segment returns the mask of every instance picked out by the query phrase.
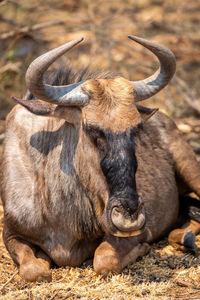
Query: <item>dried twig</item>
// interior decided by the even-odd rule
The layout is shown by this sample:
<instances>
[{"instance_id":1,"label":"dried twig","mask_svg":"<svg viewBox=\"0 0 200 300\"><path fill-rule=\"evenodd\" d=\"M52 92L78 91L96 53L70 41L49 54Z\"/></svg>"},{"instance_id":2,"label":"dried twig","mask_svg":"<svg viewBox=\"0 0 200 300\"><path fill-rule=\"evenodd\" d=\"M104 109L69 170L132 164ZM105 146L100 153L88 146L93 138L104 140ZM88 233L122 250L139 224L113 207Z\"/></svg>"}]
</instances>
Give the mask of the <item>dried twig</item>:
<instances>
[{"instance_id":1,"label":"dried twig","mask_svg":"<svg viewBox=\"0 0 200 300\"><path fill-rule=\"evenodd\" d=\"M22 35L26 34L30 34L30 32L42 29L46 27L52 26L59 25L63 24L64 22L60 20L56 20L58 21L52 21L36 24L32 26L25 26L16 30L7 32L0 35L0 39L3 40L14 37L15 36L20 34Z\"/></svg>"},{"instance_id":2,"label":"dried twig","mask_svg":"<svg viewBox=\"0 0 200 300\"><path fill-rule=\"evenodd\" d=\"M0 14L0 22L3 22L8 24L12 26L16 26L14 27L20 26L20 24L11 19L6 18L6 17ZM0 5L1 7L1 2Z\"/></svg>"},{"instance_id":3,"label":"dried twig","mask_svg":"<svg viewBox=\"0 0 200 300\"><path fill-rule=\"evenodd\" d=\"M5 66L1 67L0 68L0 74L4 73L8 71L12 71L18 73L20 72L20 69L21 63L19 62L15 63L7 63Z\"/></svg>"},{"instance_id":4,"label":"dried twig","mask_svg":"<svg viewBox=\"0 0 200 300\"><path fill-rule=\"evenodd\" d=\"M0 289L0 291L4 291L3 290L7 285L8 283L12 281L12 280L19 272L19 270L17 270L6 283L4 283Z\"/></svg>"},{"instance_id":5,"label":"dried twig","mask_svg":"<svg viewBox=\"0 0 200 300\"><path fill-rule=\"evenodd\" d=\"M179 280L175 281L175 283L182 287L186 287L199 290L200 288L200 287L198 287L189 283L186 282L182 280Z\"/></svg>"},{"instance_id":6,"label":"dried twig","mask_svg":"<svg viewBox=\"0 0 200 300\"><path fill-rule=\"evenodd\" d=\"M7 4L8 0L5 0L0 2L0 7L6 4Z\"/></svg>"},{"instance_id":7,"label":"dried twig","mask_svg":"<svg viewBox=\"0 0 200 300\"><path fill-rule=\"evenodd\" d=\"M0 7L9 3L13 4L17 6L18 6L20 5L16 2L12 0L4 0L0 2Z\"/></svg>"},{"instance_id":8,"label":"dried twig","mask_svg":"<svg viewBox=\"0 0 200 300\"><path fill-rule=\"evenodd\" d=\"M197 112L200 114L200 106L197 101L194 97L189 89L189 88L185 82L181 79L176 76L172 82L172 83L175 87L177 91L182 97L185 102Z\"/></svg>"},{"instance_id":9,"label":"dried twig","mask_svg":"<svg viewBox=\"0 0 200 300\"><path fill-rule=\"evenodd\" d=\"M20 5L17 1L11 0L4 0L0 2L0 7L4 5L9 4L9 3L17 7L21 6Z\"/></svg>"},{"instance_id":10,"label":"dried twig","mask_svg":"<svg viewBox=\"0 0 200 300\"><path fill-rule=\"evenodd\" d=\"M192 92L186 82L182 79L176 75L176 76L175 78L177 82L178 80L179 85L187 92L190 97L192 101L196 101L194 96Z\"/></svg>"}]
</instances>

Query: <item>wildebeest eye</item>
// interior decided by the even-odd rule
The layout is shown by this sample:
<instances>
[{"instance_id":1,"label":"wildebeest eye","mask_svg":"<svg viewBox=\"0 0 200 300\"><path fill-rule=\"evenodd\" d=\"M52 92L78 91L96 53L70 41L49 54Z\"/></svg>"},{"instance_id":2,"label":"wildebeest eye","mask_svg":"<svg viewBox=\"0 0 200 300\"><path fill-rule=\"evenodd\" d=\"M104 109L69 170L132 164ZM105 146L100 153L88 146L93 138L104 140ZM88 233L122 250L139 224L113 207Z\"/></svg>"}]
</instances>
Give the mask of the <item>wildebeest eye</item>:
<instances>
[{"instance_id":1,"label":"wildebeest eye","mask_svg":"<svg viewBox=\"0 0 200 300\"><path fill-rule=\"evenodd\" d=\"M90 126L88 126L85 131L90 138L94 145L96 146L100 153L101 158L104 157L108 149L108 145L106 139L106 137L104 131L99 128L94 127Z\"/></svg>"},{"instance_id":2,"label":"wildebeest eye","mask_svg":"<svg viewBox=\"0 0 200 300\"><path fill-rule=\"evenodd\" d=\"M105 140L106 139L104 139L100 137L98 137L95 142L96 145L98 149L102 154L106 152L107 148L107 144Z\"/></svg>"},{"instance_id":3,"label":"wildebeest eye","mask_svg":"<svg viewBox=\"0 0 200 300\"><path fill-rule=\"evenodd\" d=\"M100 157L103 158L106 154L108 150L108 145L106 141L106 139L103 134L97 133L96 131L96 134L90 135L90 137L92 140L94 144L97 148L100 154Z\"/></svg>"}]
</instances>

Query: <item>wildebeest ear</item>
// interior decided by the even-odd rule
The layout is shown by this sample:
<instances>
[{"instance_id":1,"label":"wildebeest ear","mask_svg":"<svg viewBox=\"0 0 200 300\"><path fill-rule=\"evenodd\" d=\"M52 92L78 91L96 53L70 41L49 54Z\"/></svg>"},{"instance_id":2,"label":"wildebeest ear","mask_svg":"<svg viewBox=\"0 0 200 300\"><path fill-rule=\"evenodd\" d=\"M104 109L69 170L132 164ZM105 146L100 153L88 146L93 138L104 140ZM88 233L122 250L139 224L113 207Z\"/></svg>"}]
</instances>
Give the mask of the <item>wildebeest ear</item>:
<instances>
[{"instance_id":1,"label":"wildebeest ear","mask_svg":"<svg viewBox=\"0 0 200 300\"><path fill-rule=\"evenodd\" d=\"M153 116L159 109L157 108L149 108L138 105L136 105L137 108L143 121L144 122L145 122Z\"/></svg>"},{"instance_id":2,"label":"wildebeest ear","mask_svg":"<svg viewBox=\"0 0 200 300\"><path fill-rule=\"evenodd\" d=\"M48 103L41 100L33 99L35 100L25 100L19 99L15 97L11 97L14 101L28 109L28 110L34 114L42 116L49 116L57 118L66 120L69 123L73 124L77 124L80 122L81 118L81 109L77 107L70 107L62 106L55 104Z\"/></svg>"},{"instance_id":3,"label":"wildebeest ear","mask_svg":"<svg viewBox=\"0 0 200 300\"><path fill-rule=\"evenodd\" d=\"M50 115L55 109L57 105L44 102L44 101L33 99L35 100L25 100L14 97L12 97L13 100L19 104L20 104L26 108L31 112L37 115Z\"/></svg>"}]
</instances>

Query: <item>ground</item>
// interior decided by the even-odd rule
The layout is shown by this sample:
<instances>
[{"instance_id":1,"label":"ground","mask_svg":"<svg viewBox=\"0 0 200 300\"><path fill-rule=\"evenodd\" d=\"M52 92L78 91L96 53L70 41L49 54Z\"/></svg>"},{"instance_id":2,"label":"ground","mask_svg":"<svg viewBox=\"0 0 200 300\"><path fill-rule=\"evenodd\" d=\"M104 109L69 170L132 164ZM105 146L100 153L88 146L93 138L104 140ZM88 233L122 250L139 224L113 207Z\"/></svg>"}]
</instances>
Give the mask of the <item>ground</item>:
<instances>
[{"instance_id":1,"label":"ground","mask_svg":"<svg viewBox=\"0 0 200 300\"><path fill-rule=\"evenodd\" d=\"M168 87L150 100L144 102L144 105L159 108L173 118L200 160L200 87L199 83L200 69L200 44L199 40L200 26L200 2L195 0L165 0L117 0L113 1L101 0L54 0L50 1L34 0L5 0L0 2L0 159L4 135L6 115L14 105L10 98L12 96L23 97L26 90L24 76L27 66L37 56L52 48L73 39L84 36L85 40L81 45L62 58L58 64L72 64L77 68L90 66L94 70L98 69L120 74L129 80L137 80L147 77L156 69L157 63L153 56L146 50L127 39L127 34L133 34L147 38L167 46L175 53L177 61L177 70L176 75ZM17 269L6 250L0 236L0 299L124 299L200 299L200 255L194 256L192 254L175 252L167 243L167 237L151 246L149 253L134 264L128 267L119 275L112 275L105 279L95 274L92 267L92 261L88 261L80 268L56 268L52 270L52 283L26 283L16 274ZM3 209L0 201L0 232L3 225ZM200 234L197 238L197 244L200 249Z\"/></svg>"},{"instance_id":2,"label":"ground","mask_svg":"<svg viewBox=\"0 0 200 300\"><path fill-rule=\"evenodd\" d=\"M52 269L52 282L48 283L28 283L24 281L17 274L5 287L4 284L16 273L17 269L6 250L2 241L0 243L0 265L1 269L0 280L1 284L0 291L1 299L36 299L34 300L48 299L136 299L199 299L200 295L200 255L194 256L188 253L175 252L173 248L167 244L166 238L161 241L152 245L148 254L142 258L139 258L136 263L128 267L119 275L111 275L107 278L96 275L92 267L92 259L79 268L56 268ZM200 248L200 236L197 236L197 244ZM1 215L3 214L1 205ZM2 220L1 227L2 230Z\"/></svg>"}]
</instances>

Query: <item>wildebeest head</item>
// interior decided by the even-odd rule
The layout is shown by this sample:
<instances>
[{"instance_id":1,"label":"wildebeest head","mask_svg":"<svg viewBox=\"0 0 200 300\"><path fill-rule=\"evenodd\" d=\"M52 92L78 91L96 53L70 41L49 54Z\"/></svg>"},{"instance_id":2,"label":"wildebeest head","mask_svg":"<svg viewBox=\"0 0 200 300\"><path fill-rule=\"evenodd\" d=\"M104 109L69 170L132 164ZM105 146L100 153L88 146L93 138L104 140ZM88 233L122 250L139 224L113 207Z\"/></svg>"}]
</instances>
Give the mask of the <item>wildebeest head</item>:
<instances>
[{"instance_id":1,"label":"wildebeest head","mask_svg":"<svg viewBox=\"0 0 200 300\"><path fill-rule=\"evenodd\" d=\"M27 71L26 78L27 86L32 93L40 100L16 100L35 114L51 116L62 118L76 126L82 139L82 143L86 142L92 150L89 155L95 155L96 161L91 156L91 161L98 167L96 172L101 172L106 183L107 197L104 203L104 208L101 215L100 221L104 230L111 234L118 236L131 236L140 234L145 223L145 218L144 209L142 201L138 196L135 177L137 166L137 162L135 154L137 132L141 129L141 125L144 120L149 118L156 110L149 109L145 116L141 115L137 109L136 102L146 99L155 94L165 86L172 77L175 71L175 59L173 53L164 47L152 42L133 36L128 37L143 45L155 54L158 58L160 62L160 68L150 77L144 80L133 82L127 80L121 77L115 77L107 79L91 79L81 82L65 86L51 86L43 83L43 74L47 69L55 60L82 40L82 39L77 40L50 51L36 59L30 66Z\"/></svg>"}]
</instances>

